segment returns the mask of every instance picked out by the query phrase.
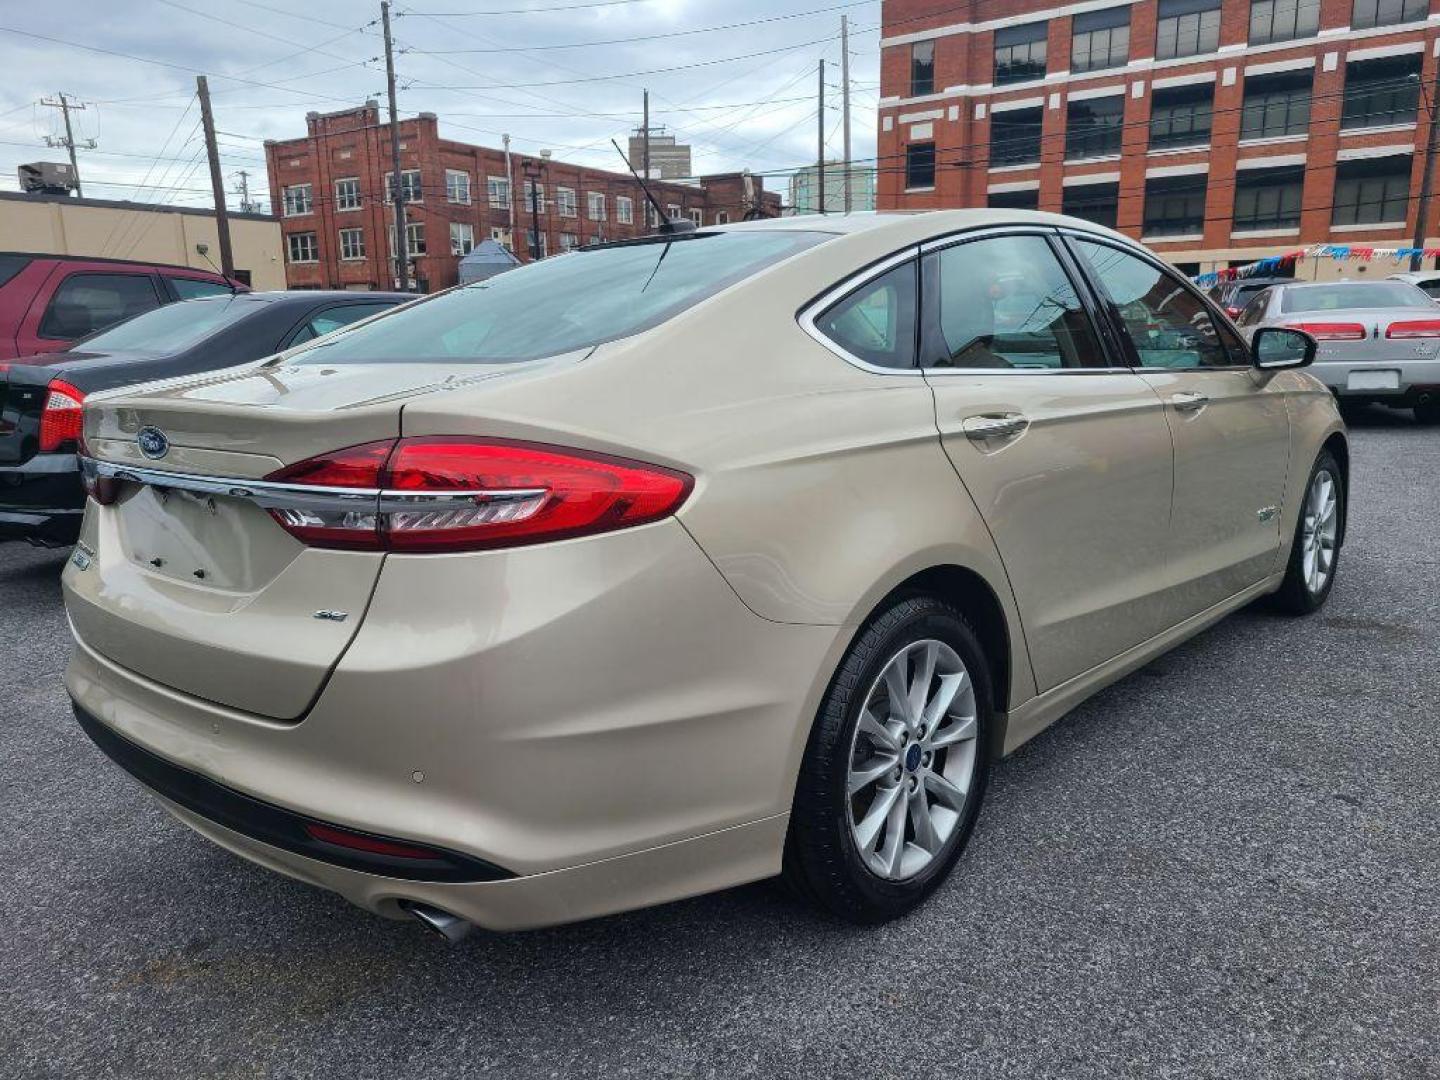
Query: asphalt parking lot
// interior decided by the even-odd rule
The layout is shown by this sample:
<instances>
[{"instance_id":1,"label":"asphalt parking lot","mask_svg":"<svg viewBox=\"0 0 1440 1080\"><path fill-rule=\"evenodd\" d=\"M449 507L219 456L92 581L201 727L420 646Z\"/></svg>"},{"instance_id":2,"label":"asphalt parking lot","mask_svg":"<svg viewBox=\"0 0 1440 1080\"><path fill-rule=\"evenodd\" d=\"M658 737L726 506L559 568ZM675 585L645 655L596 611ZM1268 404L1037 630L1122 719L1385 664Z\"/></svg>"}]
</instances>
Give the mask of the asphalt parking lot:
<instances>
[{"instance_id":1,"label":"asphalt parking lot","mask_svg":"<svg viewBox=\"0 0 1440 1080\"><path fill-rule=\"evenodd\" d=\"M0 1076L15 1077L822 1077L1007 1076L1440 1077L1440 446L1440 433L1376 409L1355 419L1351 532L1330 606L1309 621L1244 611L1092 700L998 768L974 841L947 888L910 919L869 931L833 924L764 884L578 926L511 936L473 935L457 948L237 860L178 825L94 749L72 721L60 679L68 645L57 580L64 554L0 546L0 777L0 905L7 934L0 952Z\"/></svg>"}]
</instances>

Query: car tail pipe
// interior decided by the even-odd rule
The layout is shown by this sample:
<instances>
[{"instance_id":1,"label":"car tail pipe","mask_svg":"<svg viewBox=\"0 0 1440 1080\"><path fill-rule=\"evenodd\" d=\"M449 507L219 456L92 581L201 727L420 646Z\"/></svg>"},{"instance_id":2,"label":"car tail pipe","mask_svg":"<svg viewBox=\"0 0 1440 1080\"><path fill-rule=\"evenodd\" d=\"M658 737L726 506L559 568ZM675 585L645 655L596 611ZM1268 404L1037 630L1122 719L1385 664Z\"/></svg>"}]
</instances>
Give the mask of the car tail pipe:
<instances>
[{"instance_id":1,"label":"car tail pipe","mask_svg":"<svg viewBox=\"0 0 1440 1080\"><path fill-rule=\"evenodd\" d=\"M474 925L470 922L443 910L424 903L408 900L400 900L399 906L418 921L423 927L446 940L449 944L455 944L462 940L474 929Z\"/></svg>"}]
</instances>

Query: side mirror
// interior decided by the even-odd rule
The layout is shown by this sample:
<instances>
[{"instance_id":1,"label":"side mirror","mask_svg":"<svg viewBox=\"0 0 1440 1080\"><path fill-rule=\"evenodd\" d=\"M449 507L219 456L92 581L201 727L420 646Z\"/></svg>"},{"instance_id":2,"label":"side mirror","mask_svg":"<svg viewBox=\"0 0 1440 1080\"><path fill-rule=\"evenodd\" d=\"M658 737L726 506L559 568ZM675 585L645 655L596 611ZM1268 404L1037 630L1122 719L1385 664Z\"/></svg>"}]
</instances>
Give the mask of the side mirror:
<instances>
[{"instance_id":1,"label":"side mirror","mask_svg":"<svg viewBox=\"0 0 1440 1080\"><path fill-rule=\"evenodd\" d=\"M1283 327L1263 327L1256 330L1252 338L1252 353L1254 365L1261 370L1274 370L1305 367L1314 361L1318 346L1315 339L1304 331Z\"/></svg>"}]
</instances>

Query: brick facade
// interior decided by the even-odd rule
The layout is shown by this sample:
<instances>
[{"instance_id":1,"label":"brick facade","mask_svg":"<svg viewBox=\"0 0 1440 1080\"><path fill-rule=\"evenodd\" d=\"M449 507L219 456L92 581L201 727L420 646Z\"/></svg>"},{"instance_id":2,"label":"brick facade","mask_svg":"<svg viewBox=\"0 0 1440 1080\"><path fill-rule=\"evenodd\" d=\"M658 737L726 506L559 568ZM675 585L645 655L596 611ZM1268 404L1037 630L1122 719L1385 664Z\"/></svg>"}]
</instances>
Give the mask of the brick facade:
<instances>
[{"instance_id":1,"label":"brick facade","mask_svg":"<svg viewBox=\"0 0 1440 1080\"><path fill-rule=\"evenodd\" d=\"M508 170L504 151L441 138L435 114L423 113L400 122L401 172L419 171L418 200L407 194L407 219L423 233L425 252L412 258L413 275L423 290L434 291L457 283L459 255L452 254L452 225L471 227L474 245L493 237L507 244L524 261L530 261L527 239L533 209L525 194L526 178L536 177L545 197L537 215L545 252L647 234L646 202L638 184L628 173L598 170L512 151ZM287 280L290 288L392 288L394 273L389 247L394 208L385 198L385 175L391 171L390 131L374 101L359 108L328 114L308 113L305 138L265 142L270 191L282 226ZM706 225L780 214L779 194L764 192L760 178L745 172L700 178L695 184L652 181L649 188L666 211L697 217ZM286 208L285 189L310 184L309 206ZM509 178L510 206L490 200L489 181ZM363 256L352 248L342 257L342 229L348 241L362 240ZM620 221L621 199L630 199L631 224ZM605 202L592 216L589 195L602 193ZM468 179L468 202L458 179L462 172ZM314 234L314 259L303 234ZM337 182L355 180L343 193Z\"/></svg>"},{"instance_id":2,"label":"brick facade","mask_svg":"<svg viewBox=\"0 0 1440 1080\"><path fill-rule=\"evenodd\" d=\"M1300 0L1298 24L1266 40L1271 11L1294 12L1296 0L1126 0L1058 3L1036 0L884 0L882 19L878 205L879 209L1031 204L1060 213L1070 192L1110 197L1116 226L1179 263L1207 269L1320 242L1408 246L1418 212L1418 194L1440 43L1440 0L1395 0L1404 23L1372 27L1374 0ZM1204 95L1211 90L1210 133L1184 145L1160 146L1151 122L1157 99ZM1093 155L1067 153L1068 116L1098 100L1119 115L1118 152ZM1073 38L1089 25L1123 18L1118 9L1128 9L1129 41L1112 66L1074 72ZM1353 192L1363 169L1392 170L1395 184L1410 187L1383 199L1365 194L1358 205L1383 220L1353 223L1337 211L1337 170ZM996 165L991 159L993 125L1010 117L1040 118L1039 151L1020 163ZM1044 74L997 85L996 47L1030 35L1045 40ZM1203 219L1180 231L1147 227L1147 180L1156 212L1167 194L1189 186L1204 200ZM1310 115L1270 135L1261 104L1266 85L1308 86ZM1286 210L1267 228L1255 228L1257 211L1236 221L1238 206L1263 184L1282 185L1284 170L1292 170ZM1419 79L1389 78L1368 100L1370 115L1346 117L1347 69L1354 69L1353 98L1366 71L1413 67ZM934 141L936 164L933 188L907 185L907 148ZM911 67L913 46L934 41L933 91L915 94ZM1188 34L1192 18L1211 20L1192 42L1193 54L1164 57L1159 32ZM1387 114L1379 96L1390 88L1416 95L1419 106ZM1170 131L1173 104L1154 116L1159 130ZM1215 16L1203 14L1212 7L1219 16L1213 47L1207 38ZM1435 242L1437 207L1432 204L1427 235ZM1043 22L1044 32L1023 29Z\"/></svg>"}]
</instances>

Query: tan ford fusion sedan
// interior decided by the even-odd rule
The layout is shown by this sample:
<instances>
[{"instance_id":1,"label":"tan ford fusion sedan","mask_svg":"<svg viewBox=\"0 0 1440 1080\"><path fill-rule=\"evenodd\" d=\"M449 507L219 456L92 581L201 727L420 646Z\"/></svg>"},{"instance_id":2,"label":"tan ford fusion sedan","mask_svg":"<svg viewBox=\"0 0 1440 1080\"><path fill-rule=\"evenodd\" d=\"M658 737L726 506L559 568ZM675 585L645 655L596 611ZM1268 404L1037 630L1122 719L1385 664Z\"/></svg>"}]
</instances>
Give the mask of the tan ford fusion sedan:
<instances>
[{"instance_id":1,"label":"tan ford fusion sedan","mask_svg":"<svg viewBox=\"0 0 1440 1080\"><path fill-rule=\"evenodd\" d=\"M569 254L410 305L259 366L122 391L86 402L82 461L92 499L63 585L76 645L65 679L84 731L186 824L239 855L391 917L415 918L454 939L472 925L505 930L578 920L782 874L801 894L851 921L874 922L912 910L951 872L976 821L992 761L1034 736L1082 699L1245 604L1266 596L1293 613L1315 611L1329 595L1345 530L1348 449L1333 397L1304 370L1316 347L1303 332L1266 328L1249 347L1197 290L1133 241L1078 220L1008 210L774 220L666 235Z\"/></svg>"}]
</instances>

